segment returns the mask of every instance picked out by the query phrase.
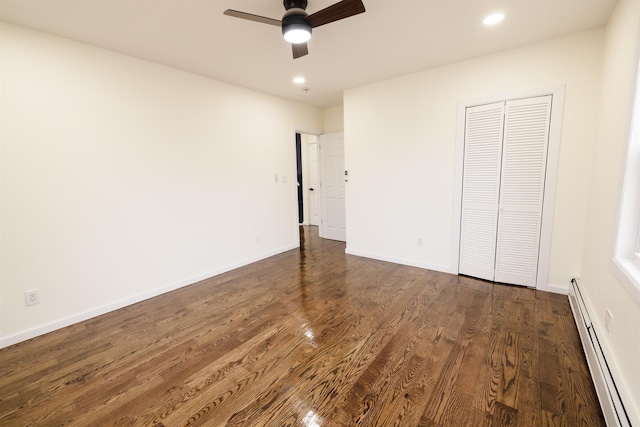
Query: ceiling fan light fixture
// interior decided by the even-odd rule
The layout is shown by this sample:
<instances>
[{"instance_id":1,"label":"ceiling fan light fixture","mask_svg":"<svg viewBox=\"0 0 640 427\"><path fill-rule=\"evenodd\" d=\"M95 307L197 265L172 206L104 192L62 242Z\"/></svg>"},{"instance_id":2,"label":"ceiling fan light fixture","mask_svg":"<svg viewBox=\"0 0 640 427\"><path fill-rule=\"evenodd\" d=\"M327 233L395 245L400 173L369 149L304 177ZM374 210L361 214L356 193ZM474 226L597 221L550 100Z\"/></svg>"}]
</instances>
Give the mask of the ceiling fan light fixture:
<instances>
[{"instance_id":1,"label":"ceiling fan light fixture","mask_svg":"<svg viewBox=\"0 0 640 427\"><path fill-rule=\"evenodd\" d=\"M303 14L293 14L285 15L282 21L282 32L285 40L290 43L297 44L307 42L311 37L312 30L310 24L305 20L306 15L303 10Z\"/></svg>"},{"instance_id":2,"label":"ceiling fan light fixture","mask_svg":"<svg viewBox=\"0 0 640 427\"><path fill-rule=\"evenodd\" d=\"M284 37L287 42L295 44L307 42L311 38L311 33L305 29L291 29L284 33Z\"/></svg>"}]
</instances>

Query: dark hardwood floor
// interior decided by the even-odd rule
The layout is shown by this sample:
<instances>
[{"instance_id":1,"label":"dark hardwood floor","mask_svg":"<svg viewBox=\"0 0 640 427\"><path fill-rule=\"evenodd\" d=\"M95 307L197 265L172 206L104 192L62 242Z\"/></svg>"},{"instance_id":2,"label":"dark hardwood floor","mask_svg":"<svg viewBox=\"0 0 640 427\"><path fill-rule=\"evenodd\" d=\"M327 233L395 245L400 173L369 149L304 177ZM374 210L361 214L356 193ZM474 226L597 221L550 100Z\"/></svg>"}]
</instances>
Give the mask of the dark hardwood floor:
<instances>
[{"instance_id":1,"label":"dark hardwood floor","mask_svg":"<svg viewBox=\"0 0 640 427\"><path fill-rule=\"evenodd\" d=\"M20 344L0 350L0 426L110 426L355 426L598 426L604 424L566 297L345 255L343 243L318 238L316 227L303 229L304 247Z\"/></svg>"}]
</instances>

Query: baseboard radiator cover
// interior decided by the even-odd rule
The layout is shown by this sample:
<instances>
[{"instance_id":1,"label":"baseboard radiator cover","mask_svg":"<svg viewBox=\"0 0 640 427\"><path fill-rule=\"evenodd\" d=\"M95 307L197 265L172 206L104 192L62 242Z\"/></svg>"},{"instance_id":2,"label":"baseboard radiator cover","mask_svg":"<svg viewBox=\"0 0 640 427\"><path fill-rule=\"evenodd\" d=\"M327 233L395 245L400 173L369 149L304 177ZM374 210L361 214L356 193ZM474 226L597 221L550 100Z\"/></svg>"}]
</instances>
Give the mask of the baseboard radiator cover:
<instances>
[{"instance_id":1,"label":"baseboard radiator cover","mask_svg":"<svg viewBox=\"0 0 640 427\"><path fill-rule=\"evenodd\" d=\"M607 426L612 427L631 427L631 423L603 352L589 315L581 290L580 278L572 278L569 290L569 301L578 329L581 341Z\"/></svg>"}]
</instances>

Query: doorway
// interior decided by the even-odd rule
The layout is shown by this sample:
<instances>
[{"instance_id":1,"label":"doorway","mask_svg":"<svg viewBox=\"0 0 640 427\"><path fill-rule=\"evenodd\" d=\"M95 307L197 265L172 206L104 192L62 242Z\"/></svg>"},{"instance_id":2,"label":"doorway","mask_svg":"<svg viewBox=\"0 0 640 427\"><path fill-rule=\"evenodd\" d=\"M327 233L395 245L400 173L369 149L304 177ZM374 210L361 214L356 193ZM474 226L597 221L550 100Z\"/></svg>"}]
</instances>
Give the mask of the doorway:
<instances>
[{"instance_id":1,"label":"doorway","mask_svg":"<svg viewBox=\"0 0 640 427\"><path fill-rule=\"evenodd\" d=\"M466 108L461 231L459 266L460 273L492 281L534 287L536 282L540 233L547 158L548 134L552 95L500 102Z\"/></svg>"},{"instance_id":2,"label":"doorway","mask_svg":"<svg viewBox=\"0 0 640 427\"><path fill-rule=\"evenodd\" d=\"M298 215L299 225L319 225L319 237L335 240L346 241L345 185L347 179L344 163L344 133L340 133L324 134L320 136L300 133L296 133L296 144Z\"/></svg>"},{"instance_id":3,"label":"doorway","mask_svg":"<svg viewBox=\"0 0 640 427\"><path fill-rule=\"evenodd\" d=\"M564 85L536 90L524 91L507 96L493 97L458 104L458 121L454 218L455 224L452 243L453 259L457 261L454 272L506 283L510 283L533 287L540 290L549 290L548 271L551 248L551 237L564 96ZM500 108L531 108L519 104L533 102L533 98L550 99L550 113L539 128L548 130L548 141L539 158L545 160L546 167L535 173L524 169L533 167L528 158L529 152L527 147L517 148L519 143L507 143L503 146L502 137L496 139L494 161L488 162L487 148L483 146L487 139L479 133L476 159L465 147L468 137L475 137L467 127L470 110L477 112L479 118L489 114L482 109L492 110L491 104L499 104ZM519 276L522 265L521 257L527 250L532 256L526 260L531 263L530 275L525 279L521 277L514 278L507 264L497 267L499 257L513 260ZM513 138L518 139L529 125L517 119L503 128L504 115L499 112L495 116L496 134L500 134L510 126L515 130L518 123L523 124ZM511 206L511 201L521 205L523 201L539 201L536 214L531 216L523 206ZM523 236L531 233L533 244L528 247L522 246ZM470 160L475 162L474 166L481 174L473 179L473 171L467 168ZM481 204L490 199L492 194L495 202L490 208ZM512 227L512 232L503 234L501 242L501 228ZM525 189L531 196L528 200L521 199ZM466 195L467 191L481 184L475 193ZM475 265L481 258L487 261L483 266ZM537 173L539 177L537 184L530 180ZM474 255L469 251L473 246L480 251ZM501 246L512 251L499 253ZM509 180L502 179L505 172L510 174ZM485 182L492 183L488 191L484 186ZM484 132L485 128L479 125L478 132ZM512 150L508 156L502 148ZM524 181L517 183L511 179L520 180L524 176ZM473 221L465 224L465 217ZM475 229L480 232L468 234ZM496 173L489 179L492 170ZM500 198L511 195L510 199Z\"/></svg>"},{"instance_id":4,"label":"doorway","mask_svg":"<svg viewBox=\"0 0 640 427\"><path fill-rule=\"evenodd\" d=\"M297 181L298 223L304 225L319 226L321 222L321 193L319 163L319 144L317 135L301 133L295 133L296 157Z\"/></svg>"},{"instance_id":5,"label":"doorway","mask_svg":"<svg viewBox=\"0 0 640 427\"><path fill-rule=\"evenodd\" d=\"M304 210L304 206L303 185L304 184L303 177L302 152L302 137L300 133L296 133L295 136L296 156L297 182L298 215L298 223L303 225L305 220Z\"/></svg>"}]
</instances>

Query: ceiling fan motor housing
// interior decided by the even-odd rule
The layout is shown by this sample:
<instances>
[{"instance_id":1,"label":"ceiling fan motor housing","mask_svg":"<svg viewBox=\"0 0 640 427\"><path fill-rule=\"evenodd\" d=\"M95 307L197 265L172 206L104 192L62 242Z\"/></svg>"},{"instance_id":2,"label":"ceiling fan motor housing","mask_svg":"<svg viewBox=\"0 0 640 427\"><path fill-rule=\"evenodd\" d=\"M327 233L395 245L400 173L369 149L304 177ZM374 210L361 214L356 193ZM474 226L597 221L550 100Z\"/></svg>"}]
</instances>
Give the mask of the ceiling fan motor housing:
<instances>
[{"instance_id":1,"label":"ceiling fan motor housing","mask_svg":"<svg viewBox=\"0 0 640 427\"><path fill-rule=\"evenodd\" d=\"M312 28L310 24L306 21L307 13L303 9L297 8L289 9L285 14L282 20L282 32L284 36L290 31L297 30L301 30L305 31L309 33L309 36L312 32Z\"/></svg>"},{"instance_id":2,"label":"ceiling fan motor housing","mask_svg":"<svg viewBox=\"0 0 640 427\"><path fill-rule=\"evenodd\" d=\"M307 0L283 0L283 4L285 8L285 10L294 9L299 9L306 10L307 4Z\"/></svg>"}]
</instances>

